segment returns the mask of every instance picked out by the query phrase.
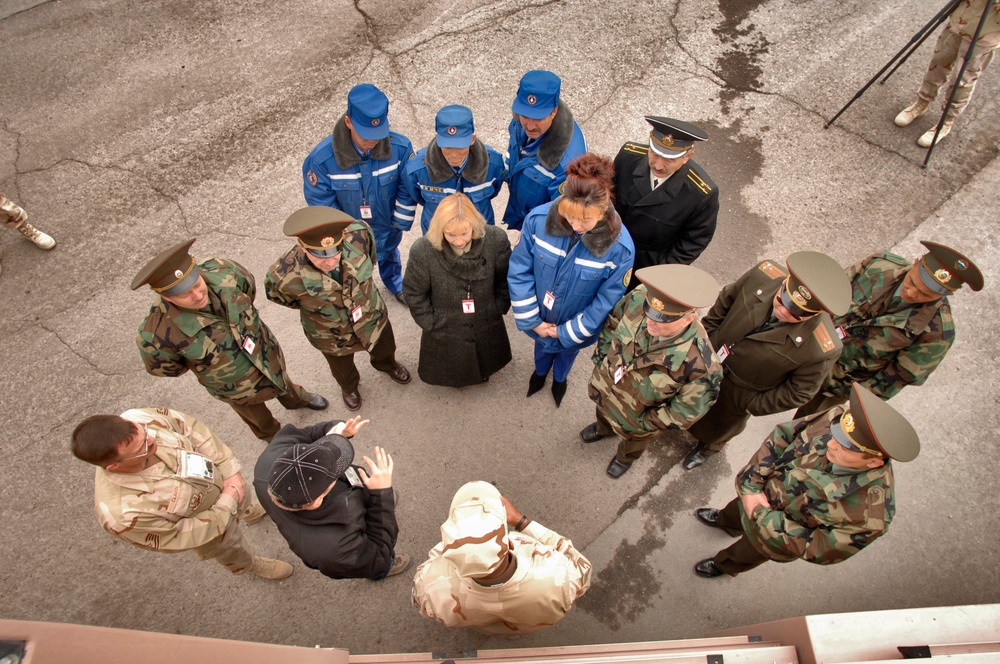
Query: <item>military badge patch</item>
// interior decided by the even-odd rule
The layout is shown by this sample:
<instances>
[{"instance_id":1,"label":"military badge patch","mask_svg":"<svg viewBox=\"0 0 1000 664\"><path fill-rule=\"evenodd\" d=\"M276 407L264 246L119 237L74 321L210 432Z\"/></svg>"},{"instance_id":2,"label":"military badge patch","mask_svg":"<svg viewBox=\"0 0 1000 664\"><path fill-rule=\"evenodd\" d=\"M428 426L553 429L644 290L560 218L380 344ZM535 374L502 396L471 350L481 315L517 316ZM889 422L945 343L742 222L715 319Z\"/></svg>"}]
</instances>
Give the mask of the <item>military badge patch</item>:
<instances>
[{"instance_id":1,"label":"military badge patch","mask_svg":"<svg viewBox=\"0 0 1000 664\"><path fill-rule=\"evenodd\" d=\"M458 129L454 126L450 126L449 128L448 126L447 132L448 134L453 136L457 134Z\"/></svg>"},{"instance_id":2,"label":"military badge patch","mask_svg":"<svg viewBox=\"0 0 1000 664\"><path fill-rule=\"evenodd\" d=\"M318 178L316 174L310 169L307 173L307 180L311 186L316 186L318 182Z\"/></svg>"},{"instance_id":3,"label":"military badge patch","mask_svg":"<svg viewBox=\"0 0 1000 664\"><path fill-rule=\"evenodd\" d=\"M631 268L627 270L627 271L623 278L623 284L627 287L630 281L632 274L633 270ZM662 302L661 305L662 307Z\"/></svg>"},{"instance_id":4,"label":"military badge patch","mask_svg":"<svg viewBox=\"0 0 1000 664\"><path fill-rule=\"evenodd\" d=\"M935 279L939 281L942 285L946 285L951 280L952 276L950 272L946 269L942 268L935 271L934 274Z\"/></svg>"},{"instance_id":5,"label":"military badge patch","mask_svg":"<svg viewBox=\"0 0 1000 664\"><path fill-rule=\"evenodd\" d=\"M559 195L563 195L565 187L565 181L559 185L558 190Z\"/></svg>"},{"instance_id":6,"label":"military badge patch","mask_svg":"<svg viewBox=\"0 0 1000 664\"><path fill-rule=\"evenodd\" d=\"M373 118L371 122L371 126L375 127L379 126L381 123L381 119L379 118Z\"/></svg>"},{"instance_id":7,"label":"military badge patch","mask_svg":"<svg viewBox=\"0 0 1000 664\"><path fill-rule=\"evenodd\" d=\"M533 94L529 94L526 99L527 103L532 106L537 104L537 97Z\"/></svg>"}]
</instances>

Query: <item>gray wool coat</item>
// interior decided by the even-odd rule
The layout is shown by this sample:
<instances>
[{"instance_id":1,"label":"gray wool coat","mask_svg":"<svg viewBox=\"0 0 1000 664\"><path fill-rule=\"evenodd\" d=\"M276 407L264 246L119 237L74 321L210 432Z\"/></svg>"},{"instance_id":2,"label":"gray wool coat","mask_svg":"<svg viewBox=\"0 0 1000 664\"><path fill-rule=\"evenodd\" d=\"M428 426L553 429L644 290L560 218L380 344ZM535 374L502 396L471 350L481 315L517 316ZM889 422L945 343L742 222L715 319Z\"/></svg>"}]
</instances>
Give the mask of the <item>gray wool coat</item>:
<instances>
[{"instance_id":1,"label":"gray wool coat","mask_svg":"<svg viewBox=\"0 0 1000 664\"><path fill-rule=\"evenodd\" d=\"M436 250L425 237L418 238L411 248L405 271L403 291L411 314L422 331L418 375L425 383L458 387L480 383L511 361L511 350L503 317L510 307L507 276L511 247L505 231L495 226L487 226L484 237L473 240L471 249L464 256L458 257L446 243L441 251ZM463 301L472 299L475 313L463 313Z\"/></svg>"}]
</instances>

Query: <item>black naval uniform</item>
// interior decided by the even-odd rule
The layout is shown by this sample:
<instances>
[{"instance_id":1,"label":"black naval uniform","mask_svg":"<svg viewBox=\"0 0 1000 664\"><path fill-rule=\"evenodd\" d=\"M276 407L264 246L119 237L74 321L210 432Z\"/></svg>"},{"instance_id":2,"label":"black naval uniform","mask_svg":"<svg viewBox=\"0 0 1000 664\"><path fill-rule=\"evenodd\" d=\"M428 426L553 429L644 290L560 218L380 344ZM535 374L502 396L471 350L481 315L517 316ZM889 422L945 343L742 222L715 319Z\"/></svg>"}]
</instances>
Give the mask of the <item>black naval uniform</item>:
<instances>
[{"instance_id":1,"label":"black naval uniform","mask_svg":"<svg viewBox=\"0 0 1000 664\"><path fill-rule=\"evenodd\" d=\"M629 291L639 284L634 272L646 266L661 264L690 264L704 251L714 235L719 207L718 189L715 183L696 162L690 160L655 190L651 190L650 169L647 158L649 145L627 142L621 148L615 160L615 207L635 243L635 263Z\"/></svg>"}]
</instances>

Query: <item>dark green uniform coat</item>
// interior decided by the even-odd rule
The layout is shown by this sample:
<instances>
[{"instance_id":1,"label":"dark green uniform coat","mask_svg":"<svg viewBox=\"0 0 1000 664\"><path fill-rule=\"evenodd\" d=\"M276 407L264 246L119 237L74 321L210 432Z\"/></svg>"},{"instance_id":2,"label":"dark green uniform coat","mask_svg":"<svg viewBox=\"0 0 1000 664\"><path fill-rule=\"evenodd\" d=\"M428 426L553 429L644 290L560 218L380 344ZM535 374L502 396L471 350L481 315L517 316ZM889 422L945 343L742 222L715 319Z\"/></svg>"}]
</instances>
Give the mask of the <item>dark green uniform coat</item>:
<instances>
[{"instance_id":1,"label":"dark green uniform coat","mask_svg":"<svg viewBox=\"0 0 1000 664\"><path fill-rule=\"evenodd\" d=\"M510 343L503 317L510 307L507 274L511 248L505 231L494 226L485 226L485 236L472 241L472 246L466 254L458 257L446 242L440 252L425 238L418 238L411 247L404 277L404 294L411 314L422 331L418 374L425 383L458 387L482 382L511 361ZM475 313L463 313L463 300L473 300Z\"/></svg>"},{"instance_id":2,"label":"dark green uniform coat","mask_svg":"<svg viewBox=\"0 0 1000 664\"><path fill-rule=\"evenodd\" d=\"M265 284L267 298L276 303L299 310L302 327L309 342L324 354L336 356L350 355L362 350L370 351L384 330L388 319L385 303L374 281L375 243L371 230L365 222L356 220L344 230L339 267L340 281L314 267L298 243L289 249L268 271Z\"/></svg>"},{"instance_id":3,"label":"dark green uniform coat","mask_svg":"<svg viewBox=\"0 0 1000 664\"><path fill-rule=\"evenodd\" d=\"M589 385L589 394L601 415L620 438L632 440L653 436L664 430L686 429L706 413L718 397L722 368L700 323L696 320L682 333L672 338L652 336L647 332L645 308L646 286L640 285L637 289L624 296L613 309L601 333L592 358L595 365Z\"/></svg>"},{"instance_id":4,"label":"dark green uniform coat","mask_svg":"<svg viewBox=\"0 0 1000 664\"><path fill-rule=\"evenodd\" d=\"M155 376L176 377L192 369L201 385L214 397L232 405L255 404L286 393L296 387L287 379L282 352L275 337L261 319L253 303L255 298L255 282L251 273L234 261L210 257L198 264L208 290L212 312L182 309L162 299L152 306L139 331L136 341L147 372Z\"/></svg>"},{"instance_id":5,"label":"dark green uniform coat","mask_svg":"<svg viewBox=\"0 0 1000 664\"><path fill-rule=\"evenodd\" d=\"M712 343L722 361L725 374L719 399L706 416L688 430L710 452L717 452L728 440L742 432L751 415L767 415L798 407L811 399L818 391L824 379L839 356L842 348L828 314L823 312L800 323L788 324L773 320L773 328L755 332L771 318L774 298L788 273L774 261L764 261L731 284L723 288L716 302L702 321Z\"/></svg>"}]
</instances>

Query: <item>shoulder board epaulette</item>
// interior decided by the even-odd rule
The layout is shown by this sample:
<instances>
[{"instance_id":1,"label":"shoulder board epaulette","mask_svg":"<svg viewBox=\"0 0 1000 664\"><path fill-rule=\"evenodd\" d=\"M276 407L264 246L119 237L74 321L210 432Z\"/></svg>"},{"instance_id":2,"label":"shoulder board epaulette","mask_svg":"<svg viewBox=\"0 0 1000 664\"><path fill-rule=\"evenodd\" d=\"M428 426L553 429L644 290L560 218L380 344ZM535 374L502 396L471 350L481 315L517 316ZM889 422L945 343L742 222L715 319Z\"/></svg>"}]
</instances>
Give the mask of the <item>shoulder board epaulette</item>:
<instances>
[{"instance_id":1,"label":"shoulder board epaulette","mask_svg":"<svg viewBox=\"0 0 1000 664\"><path fill-rule=\"evenodd\" d=\"M787 274L781 267L770 261L763 261L758 267L758 269L773 279L778 279L787 276Z\"/></svg>"},{"instance_id":2,"label":"shoulder board epaulette","mask_svg":"<svg viewBox=\"0 0 1000 664\"><path fill-rule=\"evenodd\" d=\"M687 175L688 179L706 195L712 192L712 187L707 183L693 170L689 170Z\"/></svg>"},{"instance_id":3,"label":"shoulder board epaulette","mask_svg":"<svg viewBox=\"0 0 1000 664\"><path fill-rule=\"evenodd\" d=\"M911 265L912 261L891 252L884 252L881 256L885 259L901 266L907 266Z\"/></svg>"},{"instance_id":4,"label":"shoulder board epaulette","mask_svg":"<svg viewBox=\"0 0 1000 664\"><path fill-rule=\"evenodd\" d=\"M408 158L408 159L412 159L415 157L416 153L416 151L412 151L414 152L411 152Z\"/></svg>"},{"instance_id":5,"label":"shoulder board epaulette","mask_svg":"<svg viewBox=\"0 0 1000 664\"><path fill-rule=\"evenodd\" d=\"M827 353L832 351L837 347L825 325L821 324L814 329L814 335L822 351Z\"/></svg>"},{"instance_id":6,"label":"shoulder board epaulette","mask_svg":"<svg viewBox=\"0 0 1000 664\"><path fill-rule=\"evenodd\" d=\"M649 146L645 144L626 142L621 149L622 151L634 154L645 155L649 152Z\"/></svg>"}]
</instances>

